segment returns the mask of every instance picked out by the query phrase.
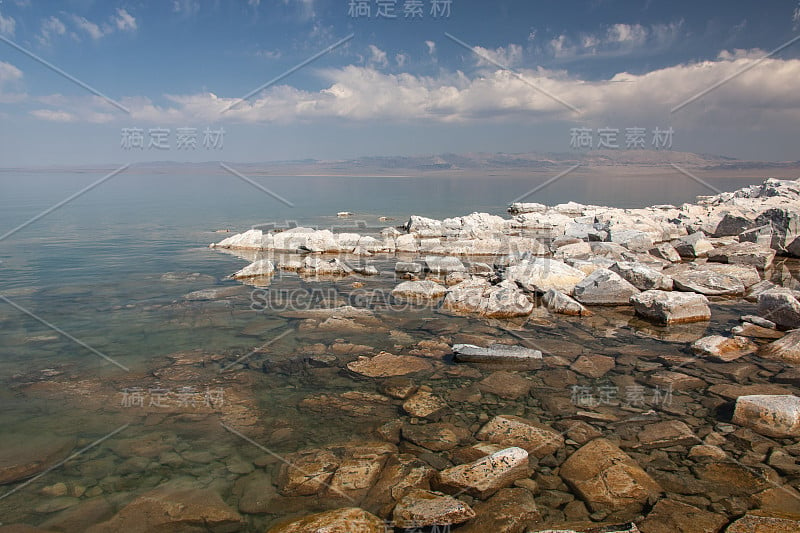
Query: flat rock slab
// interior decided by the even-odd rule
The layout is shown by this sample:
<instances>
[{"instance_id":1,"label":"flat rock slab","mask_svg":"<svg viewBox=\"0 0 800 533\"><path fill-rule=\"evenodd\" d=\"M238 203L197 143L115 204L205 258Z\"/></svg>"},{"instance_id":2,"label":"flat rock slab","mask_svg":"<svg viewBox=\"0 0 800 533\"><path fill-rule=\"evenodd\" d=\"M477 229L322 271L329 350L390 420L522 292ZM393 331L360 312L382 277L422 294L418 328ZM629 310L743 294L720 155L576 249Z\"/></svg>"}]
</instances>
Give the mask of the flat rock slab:
<instances>
[{"instance_id":1,"label":"flat rock slab","mask_svg":"<svg viewBox=\"0 0 800 533\"><path fill-rule=\"evenodd\" d=\"M581 355L570 367L570 369L587 377L596 379L603 376L615 367L615 361L613 357L601 355Z\"/></svg>"},{"instance_id":2,"label":"flat rock slab","mask_svg":"<svg viewBox=\"0 0 800 533\"><path fill-rule=\"evenodd\" d=\"M800 330L795 330L789 332L783 337L769 344L762 347L759 351L759 355L765 358L784 362L793 365L800 365Z\"/></svg>"},{"instance_id":3,"label":"flat rock slab","mask_svg":"<svg viewBox=\"0 0 800 533\"><path fill-rule=\"evenodd\" d=\"M779 288L775 289L770 289L759 293L757 299L758 305L757 312L759 316L768 320L774 323L782 330L792 329L800 327L800 302L796 297L796 293L787 289Z\"/></svg>"},{"instance_id":4,"label":"flat rock slab","mask_svg":"<svg viewBox=\"0 0 800 533\"><path fill-rule=\"evenodd\" d=\"M681 265L668 268L664 273L672 277L675 289L687 292L693 292L709 296L734 295L743 295L745 291L745 286L740 279L732 275L719 273L693 264Z\"/></svg>"},{"instance_id":5,"label":"flat rock slab","mask_svg":"<svg viewBox=\"0 0 800 533\"><path fill-rule=\"evenodd\" d=\"M658 371L650 375L647 379L648 384L659 387L663 389L670 389L676 391L688 390L706 387L706 382L699 378L678 372L670 371Z\"/></svg>"},{"instance_id":6,"label":"flat rock slab","mask_svg":"<svg viewBox=\"0 0 800 533\"><path fill-rule=\"evenodd\" d=\"M414 417L435 419L447 408L447 404L439 397L428 391L420 390L407 399L402 406L404 411Z\"/></svg>"},{"instance_id":7,"label":"flat rock slab","mask_svg":"<svg viewBox=\"0 0 800 533\"><path fill-rule=\"evenodd\" d=\"M736 384L723 384L712 385L708 390L711 392L729 400L735 400L741 396L760 395L791 395L793 392L789 387L773 384L742 385Z\"/></svg>"},{"instance_id":8,"label":"flat rock slab","mask_svg":"<svg viewBox=\"0 0 800 533\"><path fill-rule=\"evenodd\" d=\"M541 360L543 356L541 351L520 346L513 346L501 344L493 344L488 347L481 347L469 344L454 344L452 348L456 361L463 362L478 363L501 364L506 363L515 364Z\"/></svg>"},{"instance_id":9,"label":"flat rock slab","mask_svg":"<svg viewBox=\"0 0 800 533\"><path fill-rule=\"evenodd\" d=\"M601 438L590 441L567 458L559 472L564 481L584 500L592 511L605 511L637 514L649 500L654 500L662 491L661 487L629 456L608 440Z\"/></svg>"},{"instance_id":10,"label":"flat rock slab","mask_svg":"<svg viewBox=\"0 0 800 533\"><path fill-rule=\"evenodd\" d=\"M680 502L672 500L660 500L653 508L644 520L638 525L647 533L719 533L729 520L723 515L714 513Z\"/></svg>"},{"instance_id":11,"label":"flat rock slab","mask_svg":"<svg viewBox=\"0 0 800 533\"><path fill-rule=\"evenodd\" d=\"M440 471L434 478L434 486L440 490L451 493L466 493L482 499L489 497L500 489L509 486L519 479L525 478L530 475L528 454L524 449L517 447L510 447L470 463L460 465Z\"/></svg>"},{"instance_id":12,"label":"flat rock slab","mask_svg":"<svg viewBox=\"0 0 800 533\"><path fill-rule=\"evenodd\" d=\"M525 377L515 373L504 371L498 371L491 374L478 383L478 388L481 392L486 393L494 394L503 398L513 400L527 395L534 384Z\"/></svg>"},{"instance_id":13,"label":"flat rock slab","mask_svg":"<svg viewBox=\"0 0 800 533\"><path fill-rule=\"evenodd\" d=\"M543 424L512 415L498 415L485 424L475 436L480 440L485 440L495 444L522 448L532 455L539 457L543 457L553 453L564 445L564 437L558 432Z\"/></svg>"},{"instance_id":14,"label":"flat rock slab","mask_svg":"<svg viewBox=\"0 0 800 533\"><path fill-rule=\"evenodd\" d=\"M66 458L75 445L75 439L66 437L56 437L50 435L20 434L11 432L0 435L0 485L14 482L29 478L47 469Z\"/></svg>"},{"instance_id":15,"label":"flat rock slab","mask_svg":"<svg viewBox=\"0 0 800 533\"><path fill-rule=\"evenodd\" d=\"M439 525L449 525L462 523L475 517L475 513L470 506L451 496L438 492L419 489L414 489L402 498L394 509L392 517L395 526L402 528L418 528Z\"/></svg>"},{"instance_id":16,"label":"flat rock slab","mask_svg":"<svg viewBox=\"0 0 800 533\"><path fill-rule=\"evenodd\" d=\"M446 287L430 280L422 281L409 281L403 282L396 286L391 292L392 296L407 299L434 299L442 297L448 292Z\"/></svg>"},{"instance_id":17,"label":"flat rock slab","mask_svg":"<svg viewBox=\"0 0 800 533\"><path fill-rule=\"evenodd\" d=\"M732 523L726 530L726 533L795 533L800 530L800 519L796 519L787 517L773 516L757 511L751 511L746 515Z\"/></svg>"},{"instance_id":18,"label":"flat rock slab","mask_svg":"<svg viewBox=\"0 0 800 533\"><path fill-rule=\"evenodd\" d=\"M485 502L478 502L474 507L477 517L460 528L459 533L521 533L529 526L541 519L541 514L531 493L527 489L519 488L503 488Z\"/></svg>"},{"instance_id":19,"label":"flat rock slab","mask_svg":"<svg viewBox=\"0 0 800 533\"><path fill-rule=\"evenodd\" d=\"M634 306L636 314L652 321L667 325L705 321L710 319L711 313L707 298L701 294L662 291L658 290L649 290L631 297L631 302Z\"/></svg>"},{"instance_id":20,"label":"flat rock slab","mask_svg":"<svg viewBox=\"0 0 800 533\"><path fill-rule=\"evenodd\" d=\"M718 248L708 252L708 260L723 263L752 266L762 270L771 265L776 253L776 251L768 247L754 243L737 243Z\"/></svg>"},{"instance_id":21,"label":"flat rock slab","mask_svg":"<svg viewBox=\"0 0 800 533\"><path fill-rule=\"evenodd\" d=\"M358 359L347 364L347 368L353 372L367 377L376 378L401 376L426 371L430 371L432 367L431 363L418 357L402 355L396 355L386 352L382 352L373 357L359 357Z\"/></svg>"},{"instance_id":22,"label":"flat rock slab","mask_svg":"<svg viewBox=\"0 0 800 533\"><path fill-rule=\"evenodd\" d=\"M293 519L279 524L269 529L267 533L304 533L322 531L329 533L385 533L385 522L379 518L359 508L352 507L333 510L306 516L299 519Z\"/></svg>"},{"instance_id":23,"label":"flat rock slab","mask_svg":"<svg viewBox=\"0 0 800 533\"><path fill-rule=\"evenodd\" d=\"M631 297L641 291L610 269L599 268L575 285L574 292L574 299L585 305L629 305Z\"/></svg>"},{"instance_id":24,"label":"flat rock slab","mask_svg":"<svg viewBox=\"0 0 800 533\"><path fill-rule=\"evenodd\" d=\"M717 335L713 335L699 339L692 344L692 349L695 353L713 361L728 362L732 361L756 352L759 347L748 338L740 336L728 337Z\"/></svg>"},{"instance_id":25,"label":"flat rock slab","mask_svg":"<svg viewBox=\"0 0 800 533\"><path fill-rule=\"evenodd\" d=\"M402 437L417 445L433 451L442 451L449 450L458 446L459 442L468 436L469 431L464 428L459 428L452 424L448 423L433 423L431 424L418 424L414 425L408 424L403 426L401 431Z\"/></svg>"},{"instance_id":26,"label":"flat rock slab","mask_svg":"<svg viewBox=\"0 0 800 533\"><path fill-rule=\"evenodd\" d=\"M779 438L800 436L800 397L792 395L751 395L738 397L732 421L736 424L748 427L759 433L767 436Z\"/></svg>"},{"instance_id":27,"label":"flat rock slab","mask_svg":"<svg viewBox=\"0 0 800 533\"><path fill-rule=\"evenodd\" d=\"M701 442L688 425L681 421L675 420L671 420L645 426L638 435L639 444L636 448L645 449L652 449L668 447L679 445L686 446L698 444Z\"/></svg>"}]
</instances>

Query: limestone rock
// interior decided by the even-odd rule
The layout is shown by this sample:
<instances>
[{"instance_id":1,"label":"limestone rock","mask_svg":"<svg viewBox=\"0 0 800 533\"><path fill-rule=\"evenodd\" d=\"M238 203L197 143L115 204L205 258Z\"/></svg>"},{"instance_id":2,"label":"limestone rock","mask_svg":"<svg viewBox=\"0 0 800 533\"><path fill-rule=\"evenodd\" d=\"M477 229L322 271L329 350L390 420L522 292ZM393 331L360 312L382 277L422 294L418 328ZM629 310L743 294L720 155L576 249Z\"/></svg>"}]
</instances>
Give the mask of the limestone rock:
<instances>
[{"instance_id":1,"label":"limestone rock","mask_svg":"<svg viewBox=\"0 0 800 533\"><path fill-rule=\"evenodd\" d=\"M543 457L553 453L564 445L564 440L560 433L543 424L512 415L498 415L485 424L475 436L480 440L485 440L499 445L523 448L529 453L537 457Z\"/></svg>"},{"instance_id":2,"label":"limestone rock","mask_svg":"<svg viewBox=\"0 0 800 533\"><path fill-rule=\"evenodd\" d=\"M637 514L648 501L656 498L662 489L633 459L608 440L600 438L591 441L570 455L561 467L559 474L565 481L588 505L592 511L605 511Z\"/></svg>"},{"instance_id":3,"label":"limestone rock","mask_svg":"<svg viewBox=\"0 0 800 533\"><path fill-rule=\"evenodd\" d=\"M707 511L678 501L666 499L658 502L639 526L646 533L719 533L729 521L725 516Z\"/></svg>"},{"instance_id":4,"label":"limestone rock","mask_svg":"<svg viewBox=\"0 0 800 533\"><path fill-rule=\"evenodd\" d=\"M254 262L232 275L233 279L245 279L255 277L270 276L274 274L275 268L273 263L266 259L265 259Z\"/></svg>"},{"instance_id":5,"label":"limestone rock","mask_svg":"<svg viewBox=\"0 0 800 533\"><path fill-rule=\"evenodd\" d=\"M573 316L587 316L591 314L589 310L581 304L569 296L554 289L550 289L542 296L542 302L551 312L561 314Z\"/></svg>"},{"instance_id":6,"label":"limestone rock","mask_svg":"<svg viewBox=\"0 0 800 533\"><path fill-rule=\"evenodd\" d=\"M800 530L800 518L796 517L784 517L777 515L772 515L758 511L750 511L743 517L735 521L726 529L726 533L795 533Z\"/></svg>"},{"instance_id":7,"label":"limestone rock","mask_svg":"<svg viewBox=\"0 0 800 533\"><path fill-rule=\"evenodd\" d=\"M718 248L708 253L708 260L723 263L752 266L762 270L770 266L776 254L775 250L753 243L737 243Z\"/></svg>"},{"instance_id":8,"label":"limestone rock","mask_svg":"<svg viewBox=\"0 0 800 533\"><path fill-rule=\"evenodd\" d=\"M359 508L352 507L332 510L306 516L299 519L293 519L281 523L269 529L267 533L304 533L315 532L336 533L385 533L385 524L383 520Z\"/></svg>"},{"instance_id":9,"label":"limestone rock","mask_svg":"<svg viewBox=\"0 0 800 533\"><path fill-rule=\"evenodd\" d=\"M781 338L767 345L761 347L759 351L759 356L769 359L778 360L793 365L800 365L800 329L791 331Z\"/></svg>"},{"instance_id":10,"label":"limestone rock","mask_svg":"<svg viewBox=\"0 0 800 533\"><path fill-rule=\"evenodd\" d=\"M404 496L397 504L393 512L393 521L395 526L402 528L417 528L440 525L460 524L475 517L475 513L470 506L446 494L418 489L414 489Z\"/></svg>"},{"instance_id":11,"label":"limestone rock","mask_svg":"<svg viewBox=\"0 0 800 533\"><path fill-rule=\"evenodd\" d=\"M442 297L447 293L447 288L433 281L426 280L422 281L410 281L402 282L393 289L391 293L394 297L409 299L434 299Z\"/></svg>"},{"instance_id":12,"label":"limestone rock","mask_svg":"<svg viewBox=\"0 0 800 533\"><path fill-rule=\"evenodd\" d=\"M459 465L441 471L434 477L434 486L439 490L452 493L466 493L484 499L493 494L502 488L510 486L516 480L530 476L528 453L524 449L516 447L510 447L470 463Z\"/></svg>"},{"instance_id":13,"label":"limestone rock","mask_svg":"<svg viewBox=\"0 0 800 533\"><path fill-rule=\"evenodd\" d=\"M688 425L681 421L677 420L670 420L645 426L638 435L639 444L636 448L645 449L654 449L680 445L685 446L699 444L700 440L694 433Z\"/></svg>"},{"instance_id":14,"label":"limestone rock","mask_svg":"<svg viewBox=\"0 0 800 533\"><path fill-rule=\"evenodd\" d=\"M673 287L673 280L668 276L654 269L642 264L633 262L616 262L610 268L611 271L615 272L638 289L643 291L652 290L656 290L671 291Z\"/></svg>"},{"instance_id":15,"label":"limestone rock","mask_svg":"<svg viewBox=\"0 0 800 533\"><path fill-rule=\"evenodd\" d=\"M596 355L581 355L570 367L570 369L585 376L596 379L601 377L614 368L615 364L614 358L607 356L595 354Z\"/></svg>"},{"instance_id":16,"label":"limestone rock","mask_svg":"<svg viewBox=\"0 0 800 533\"><path fill-rule=\"evenodd\" d=\"M428 361L414 356L396 355L386 352L382 352L373 357L359 357L358 359L347 364L347 368L351 371L361 375L374 378L401 376L425 371L429 371L433 368Z\"/></svg>"},{"instance_id":17,"label":"limestone rock","mask_svg":"<svg viewBox=\"0 0 800 533\"><path fill-rule=\"evenodd\" d=\"M572 294L574 288L586 275L581 271L555 259L538 258L531 260L525 260L506 269L505 279L515 282L528 291L543 293L551 289L557 290L566 294Z\"/></svg>"},{"instance_id":18,"label":"limestone rock","mask_svg":"<svg viewBox=\"0 0 800 533\"><path fill-rule=\"evenodd\" d=\"M704 321L709 320L711 316L707 298L699 294L650 290L631 296L631 301L637 314L649 320L667 325Z\"/></svg>"},{"instance_id":19,"label":"limestone rock","mask_svg":"<svg viewBox=\"0 0 800 533\"><path fill-rule=\"evenodd\" d=\"M474 507L477 517L458 529L462 533L523 533L527 527L541 519L541 514L531 493L527 489L519 488L505 488L500 490L487 501L477 503Z\"/></svg>"},{"instance_id":20,"label":"limestone rock","mask_svg":"<svg viewBox=\"0 0 800 533\"><path fill-rule=\"evenodd\" d=\"M456 360L460 362L502 364L504 363L513 364L523 363L533 361L539 361L543 358L541 351L519 346L513 346L501 344L493 344L486 348L468 344L454 344L452 348Z\"/></svg>"},{"instance_id":21,"label":"limestone rock","mask_svg":"<svg viewBox=\"0 0 800 533\"><path fill-rule=\"evenodd\" d=\"M758 295L758 315L773 322L781 329L792 329L800 327L800 303L792 292L785 289L775 289L762 292Z\"/></svg>"},{"instance_id":22,"label":"limestone rock","mask_svg":"<svg viewBox=\"0 0 800 533\"><path fill-rule=\"evenodd\" d=\"M574 298L582 304L591 305L629 305L631 296L639 293L639 290L617 274L607 269L598 269L574 286Z\"/></svg>"},{"instance_id":23,"label":"limestone rock","mask_svg":"<svg viewBox=\"0 0 800 533\"><path fill-rule=\"evenodd\" d=\"M491 374L478 383L478 388L481 392L494 394L506 399L516 399L528 394L533 384L531 381L518 374L504 371L498 371Z\"/></svg>"},{"instance_id":24,"label":"limestone rock","mask_svg":"<svg viewBox=\"0 0 800 533\"><path fill-rule=\"evenodd\" d=\"M730 362L749 354L755 353L758 348L756 344L746 337L735 336L731 338L718 335L713 335L699 339L692 344L692 349L696 354L701 355L713 360L724 362Z\"/></svg>"},{"instance_id":25,"label":"limestone rock","mask_svg":"<svg viewBox=\"0 0 800 533\"><path fill-rule=\"evenodd\" d=\"M438 417L447 406L445 402L429 391L420 390L407 399L402 406L404 411L411 416L434 419Z\"/></svg>"},{"instance_id":26,"label":"limestone rock","mask_svg":"<svg viewBox=\"0 0 800 533\"><path fill-rule=\"evenodd\" d=\"M737 397L733 418L733 423L744 426L764 435L774 437L795 437L800 436L800 397L792 395L751 395Z\"/></svg>"}]
</instances>

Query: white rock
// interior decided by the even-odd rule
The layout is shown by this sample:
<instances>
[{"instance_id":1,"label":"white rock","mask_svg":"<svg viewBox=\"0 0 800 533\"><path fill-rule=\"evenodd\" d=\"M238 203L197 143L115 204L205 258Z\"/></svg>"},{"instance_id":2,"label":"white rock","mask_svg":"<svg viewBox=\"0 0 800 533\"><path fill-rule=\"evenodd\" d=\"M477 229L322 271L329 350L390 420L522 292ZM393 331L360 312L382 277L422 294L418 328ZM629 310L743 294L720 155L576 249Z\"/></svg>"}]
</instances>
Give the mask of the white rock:
<instances>
[{"instance_id":1,"label":"white rock","mask_svg":"<svg viewBox=\"0 0 800 533\"><path fill-rule=\"evenodd\" d=\"M748 427L761 434L778 438L800 436L800 398L793 395L750 395L738 397L732 421L736 424Z\"/></svg>"}]
</instances>

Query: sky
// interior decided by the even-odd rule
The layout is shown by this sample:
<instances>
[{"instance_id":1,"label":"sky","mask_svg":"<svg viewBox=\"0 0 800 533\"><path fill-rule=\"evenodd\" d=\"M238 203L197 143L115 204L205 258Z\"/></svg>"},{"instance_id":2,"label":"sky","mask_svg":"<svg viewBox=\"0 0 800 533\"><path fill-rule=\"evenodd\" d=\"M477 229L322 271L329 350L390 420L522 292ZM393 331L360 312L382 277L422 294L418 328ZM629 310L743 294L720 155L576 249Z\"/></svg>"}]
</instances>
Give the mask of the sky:
<instances>
[{"instance_id":1,"label":"sky","mask_svg":"<svg viewBox=\"0 0 800 533\"><path fill-rule=\"evenodd\" d=\"M593 149L657 148L769 161L799 161L798 134L800 119L800 5L797 0L718 1L382 0L256 0L68 1L0 0L0 167L111 164L146 161L213 161L250 162L478 152L566 152Z\"/></svg>"}]
</instances>

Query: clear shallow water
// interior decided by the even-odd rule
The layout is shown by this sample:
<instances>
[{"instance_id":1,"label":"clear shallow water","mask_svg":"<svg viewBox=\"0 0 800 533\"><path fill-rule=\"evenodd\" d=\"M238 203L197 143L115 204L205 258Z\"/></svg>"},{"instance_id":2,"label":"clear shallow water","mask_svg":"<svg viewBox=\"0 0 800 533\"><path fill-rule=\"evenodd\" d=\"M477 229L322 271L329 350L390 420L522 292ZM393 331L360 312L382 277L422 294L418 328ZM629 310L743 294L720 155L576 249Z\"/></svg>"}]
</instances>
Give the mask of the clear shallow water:
<instances>
[{"instance_id":1,"label":"clear shallow water","mask_svg":"<svg viewBox=\"0 0 800 533\"><path fill-rule=\"evenodd\" d=\"M225 237L217 229L243 230L257 223L296 224L326 227L348 223L334 217L337 211L352 211L372 228L403 223L411 213L440 218L480 211L504 215L507 203L537 184L521 178L316 178L294 177L257 178L258 182L296 204L292 208L229 175L143 175L130 172L114 178L0 242L0 295L131 370L127 372L6 302L0 302L0 373L2 377L0 425L7 434L37 436L43 433L75 439L77 446L87 445L127 423L124 433L0 502L4 523L22 520L37 524L51 516L41 489L60 480L98 490L122 503L150 487L183 476L233 483L237 476L224 467L232 457L258 458L264 452L225 430L203 405L202 390L222 388L234 404L241 395L242 410L260 409L252 434L281 452L370 435L380 415L362 420L329 412L297 409L298 403L310 395L376 390L373 383L355 381L334 367L296 373L291 363L283 363L254 379L238 366L220 377L217 366L197 378L200 396L195 406L177 405L176 392L187 380L165 378L157 369L170 367L169 353L194 350L222 354L229 361L246 356L284 330L291 333L245 361L251 370L300 355L313 343L331 344L336 338L391 351L398 342L385 333L302 330L297 318L251 311L249 290L225 278L247 262L206 246ZM525 200L552 204L570 201L627 206L685 202L708 192L695 183L631 182L631 178L592 181L574 175ZM647 337L647 328L624 332L631 318L622 315L616 319L575 320L556 325L544 320L522 329L553 350L571 354L583 348L609 353L636 340L644 353L669 350L657 339ZM0 178L0 235L97 180L99 175L1 173ZM435 336L471 333L509 339L505 325L488 326L478 319L443 317L429 309L412 313L387 312L381 316L390 329L408 334L415 343ZM171 464L156 456L137 470L120 466L129 459L118 440L161 433L175 452L213 449L214 460ZM170 389L172 406L161 414L124 404L126 389L144 388L148 404L155 386ZM443 396L462 383L463 377L442 375L429 383ZM207 288L231 289L227 296L210 300L186 300L187 293ZM346 297L354 279L320 285ZM308 287L289 274L274 282L274 286ZM714 181L724 191L744 186L744 180ZM724 330L725 316L736 313L719 309L713 326ZM391 286L391 280L363 280L370 288ZM276 439L274 432L290 427L289 437ZM500 404L480 409L501 412L509 406ZM528 415L536 405L515 408ZM476 412L463 414L469 421L478 421ZM106 471L86 473L105 464ZM395 218L381 223L378 216Z\"/></svg>"}]
</instances>

